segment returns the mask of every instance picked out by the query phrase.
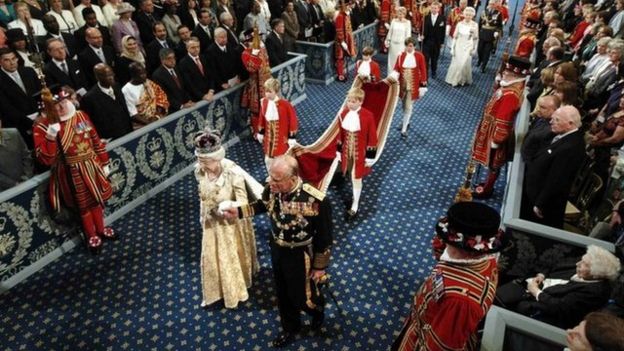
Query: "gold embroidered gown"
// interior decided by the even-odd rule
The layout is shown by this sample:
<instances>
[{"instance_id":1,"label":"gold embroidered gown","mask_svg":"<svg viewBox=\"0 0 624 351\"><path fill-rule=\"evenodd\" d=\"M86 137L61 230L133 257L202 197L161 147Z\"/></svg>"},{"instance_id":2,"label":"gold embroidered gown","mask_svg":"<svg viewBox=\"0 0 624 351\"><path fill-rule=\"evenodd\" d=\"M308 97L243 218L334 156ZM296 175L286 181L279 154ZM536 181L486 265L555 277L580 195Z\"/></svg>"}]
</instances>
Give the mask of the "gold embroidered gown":
<instances>
[{"instance_id":1,"label":"gold embroidered gown","mask_svg":"<svg viewBox=\"0 0 624 351\"><path fill-rule=\"evenodd\" d=\"M200 222L203 229L201 259L202 306L211 304L222 299L226 308L236 308L239 302L247 300L249 296L247 289L252 285L252 276L258 269L254 231L251 219L226 219L215 214L220 202L229 200L244 204L248 202L245 179L240 168L232 161L225 159L221 161L222 169L221 176L210 181L205 173L196 166L195 175L197 180L200 199Z\"/></svg>"}]
</instances>

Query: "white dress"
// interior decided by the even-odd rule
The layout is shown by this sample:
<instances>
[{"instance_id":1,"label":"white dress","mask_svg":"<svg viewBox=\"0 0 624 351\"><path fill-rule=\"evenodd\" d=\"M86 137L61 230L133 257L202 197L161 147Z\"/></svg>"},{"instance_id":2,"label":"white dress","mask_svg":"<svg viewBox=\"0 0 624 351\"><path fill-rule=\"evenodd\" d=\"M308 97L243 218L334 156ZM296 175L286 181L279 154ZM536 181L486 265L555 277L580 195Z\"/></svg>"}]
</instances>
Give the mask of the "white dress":
<instances>
[{"instance_id":1,"label":"white dress","mask_svg":"<svg viewBox=\"0 0 624 351\"><path fill-rule=\"evenodd\" d=\"M476 51L478 40L478 24L472 20L469 24L461 20L457 25L451 50L453 54L451 62L446 75L445 81L453 86L468 84L472 84L472 57Z\"/></svg>"},{"instance_id":2,"label":"white dress","mask_svg":"<svg viewBox=\"0 0 624 351\"><path fill-rule=\"evenodd\" d=\"M232 200L244 205L248 200L245 182L244 171L233 162L224 158L221 162L223 171L216 180L209 180L197 165L195 172L200 198L200 219L203 229L201 257L200 261L202 293L202 305L209 305L222 299L226 308L236 308L239 302L246 301L249 297L247 289L251 286L253 274L257 272L259 267L256 254L256 245L253 226L250 218L228 220L216 215L215 211L221 201Z\"/></svg>"},{"instance_id":3,"label":"white dress","mask_svg":"<svg viewBox=\"0 0 624 351\"><path fill-rule=\"evenodd\" d=\"M393 70L396 60L400 54L404 51L405 47L405 40L411 36L411 25L410 21L406 20L401 21L394 19L391 23L386 38L386 44L389 48L388 52L387 73L388 75Z\"/></svg>"}]
</instances>

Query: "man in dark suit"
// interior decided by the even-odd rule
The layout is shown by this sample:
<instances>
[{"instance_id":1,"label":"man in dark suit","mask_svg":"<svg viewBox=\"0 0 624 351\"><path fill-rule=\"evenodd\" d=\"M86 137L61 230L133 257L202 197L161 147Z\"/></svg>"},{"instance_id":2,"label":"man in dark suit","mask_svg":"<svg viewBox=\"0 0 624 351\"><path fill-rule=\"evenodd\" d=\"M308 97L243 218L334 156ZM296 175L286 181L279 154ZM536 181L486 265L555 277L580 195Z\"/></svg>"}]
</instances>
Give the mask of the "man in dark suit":
<instances>
[{"instance_id":1,"label":"man in dark suit","mask_svg":"<svg viewBox=\"0 0 624 351\"><path fill-rule=\"evenodd\" d=\"M159 54L161 64L154 72L152 75L152 80L158 84L165 91L170 105L169 108L169 112L172 113L184 108L192 107L195 104L191 100L188 93L184 90L180 76L180 75L176 67L176 59L174 50L169 48L163 48Z\"/></svg>"},{"instance_id":2,"label":"man in dark suit","mask_svg":"<svg viewBox=\"0 0 624 351\"><path fill-rule=\"evenodd\" d=\"M565 52L564 48L560 46L550 47L547 53L547 59L541 62L531 75L527 85L530 87L528 94L526 94L526 99L529 101L532 111L534 108L538 97L542 94L544 87L541 78L541 72L546 68L556 69L557 66L564 62L563 59ZM555 38L548 38L556 40Z\"/></svg>"},{"instance_id":3,"label":"man in dark suit","mask_svg":"<svg viewBox=\"0 0 624 351\"><path fill-rule=\"evenodd\" d=\"M48 86L58 85L61 86L68 86L75 90L78 95L82 96L86 93L89 86L78 62L72 59L68 59L65 44L59 39L53 38L47 40L47 55L51 58L49 62L45 64L43 70L45 75L45 79Z\"/></svg>"},{"instance_id":4,"label":"man in dark suit","mask_svg":"<svg viewBox=\"0 0 624 351\"><path fill-rule=\"evenodd\" d=\"M285 29L284 21L280 19L276 19L272 21L272 30L267 36L265 40L265 44L271 67L274 67L286 61L287 59L287 52L283 41Z\"/></svg>"},{"instance_id":5,"label":"man in dark suit","mask_svg":"<svg viewBox=\"0 0 624 351\"><path fill-rule=\"evenodd\" d=\"M176 54L176 58L178 61L185 57L187 54L186 48L186 44L191 37L192 36L190 28L183 24L177 28L177 32L180 40L174 49Z\"/></svg>"},{"instance_id":6,"label":"man in dark suit","mask_svg":"<svg viewBox=\"0 0 624 351\"><path fill-rule=\"evenodd\" d=\"M569 105L560 107L553 113L551 121L551 130L555 135L550 144L538 151L535 155L532 162L526 168L524 181L522 203L521 218L557 228L563 228L565 208L571 185L585 157L585 145L582 132L578 130L581 125L581 119L579 111L574 107Z\"/></svg>"},{"instance_id":7,"label":"man in dark suit","mask_svg":"<svg viewBox=\"0 0 624 351\"><path fill-rule=\"evenodd\" d=\"M203 55L213 41L213 29L211 13L208 9L201 9L199 13L198 20L199 22L192 32L192 36L196 37L200 43L200 51Z\"/></svg>"},{"instance_id":8,"label":"man in dark suit","mask_svg":"<svg viewBox=\"0 0 624 351\"><path fill-rule=\"evenodd\" d=\"M98 63L94 68L98 83L90 89L81 101L81 108L88 114L96 129L100 137L105 138L119 138L133 131L130 116L123 93L119 87L115 83L114 73L111 67L102 63Z\"/></svg>"},{"instance_id":9,"label":"man in dark suit","mask_svg":"<svg viewBox=\"0 0 624 351\"><path fill-rule=\"evenodd\" d=\"M141 10L134 13L134 20L137 24L140 34L141 41L144 43L149 43L154 39L154 35L152 30L154 23L160 20L158 16L154 11L154 4L152 0L139 0L139 9Z\"/></svg>"},{"instance_id":10,"label":"man in dark suit","mask_svg":"<svg viewBox=\"0 0 624 351\"><path fill-rule=\"evenodd\" d=\"M239 38L237 37L236 32L234 26L234 20L233 16L229 13L223 11L219 18L221 24L220 27L226 30L227 36L227 44L229 49L237 50L241 54L244 49L244 47L240 42Z\"/></svg>"},{"instance_id":11,"label":"man in dark suit","mask_svg":"<svg viewBox=\"0 0 624 351\"><path fill-rule=\"evenodd\" d=\"M207 61L214 73L216 92L227 89L239 83L243 67L240 53L227 47L227 33L225 29L219 27L215 29L214 34L215 40L208 49L206 53L206 57Z\"/></svg>"},{"instance_id":12,"label":"man in dark suit","mask_svg":"<svg viewBox=\"0 0 624 351\"><path fill-rule=\"evenodd\" d=\"M440 5L438 2L434 2L430 8L430 13L425 16L422 37L422 49L427 64L431 70L431 77L435 78L437 73L437 69L440 51L444 44L446 23L444 16L440 12Z\"/></svg>"},{"instance_id":13,"label":"man in dark suit","mask_svg":"<svg viewBox=\"0 0 624 351\"><path fill-rule=\"evenodd\" d=\"M315 41L320 41L323 34L323 28L324 24L325 16L320 5L319 6L318 0L311 0L308 4L308 11L310 19L310 24L313 28L312 35ZM353 29L357 29L354 26Z\"/></svg>"},{"instance_id":14,"label":"man in dark suit","mask_svg":"<svg viewBox=\"0 0 624 351\"><path fill-rule=\"evenodd\" d=\"M67 52L68 57L73 58L77 53L75 40L72 34L61 32L57 19L51 15L44 15L42 19L44 27L47 31L47 35L44 37L46 41L47 40L52 38L56 38L64 43L65 49Z\"/></svg>"},{"instance_id":15,"label":"man in dark suit","mask_svg":"<svg viewBox=\"0 0 624 351\"><path fill-rule=\"evenodd\" d=\"M159 67L160 63L159 53L161 49L166 48L174 48L175 44L171 40L167 38L167 32L165 27L162 22L156 22L153 27L153 32L155 39L146 46L146 66L148 74L150 75Z\"/></svg>"},{"instance_id":16,"label":"man in dark suit","mask_svg":"<svg viewBox=\"0 0 624 351\"><path fill-rule=\"evenodd\" d=\"M533 160L534 157L541 149L550 144L554 136L551 129L550 123L553 113L561 106L561 99L555 95L545 95L538 99L535 112L531 114L533 119L523 141L521 149L521 155L523 160L526 164L530 164Z\"/></svg>"},{"instance_id":17,"label":"man in dark suit","mask_svg":"<svg viewBox=\"0 0 624 351\"><path fill-rule=\"evenodd\" d=\"M32 130L33 119L37 116L38 111L38 106L34 96L41 90L41 84L35 71L31 68L18 66L18 59L15 53L9 48L0 48L0 94L4 102L2 107L2 125L6 128L17 128L27 144L31 149L33 145Z\"/></svg>"},{"instance_id":18,"label":"man in dark suit","mask_svg":"<svg viewBox=\"0 0 624 351\"><path fill-rule=\"evenodd\" d=\"M84 75L86 76L89 87L93 86L97 81L92 68L99 63L103 63L111 67L115 67L116 56L112 47L103 45L103 38L101 32L96 28L90 28L86 29L86 38L88 45L78 56Z\"/></svg>"},{"instance_id":19,"label":"man in dark suit","mask_svg":"<svg viewBox=\"0 0 624 351\"><path fill-rule=\"evenodd\" d=\"M300 30L299 31L299 40L306 40L305 30L311 26L311 18L309 12L308 5L306 0L296 0L295 5L295 12L296 12Z\"/></svg>"},{"instance_id":20,"label":"man in dark suit","mask_svg":"<svg viewBox=\"0 0 624 351\"><path fill-rule=\"evenodd\" d=\"M103 45L112 47L112 41L109 28L100 24L97 20L96 14L92 8L87 7L82 10L83 17L85 20L85 25L76 30L73 34L75 39L76 47L76 52L79 53L83 50L88 46L88 42L86 40L86 33L87 29L92 28L97 28L100 32L102 36L103 40Z\"/></svg>"},{"instance_id":21,"label":"man in dark suit","mask_svg":"<svg viewBox=\"0 0 624 351\"><path fill-rule=\"evenodd\" d=\"M195 38L191 38L186 44L188 54L181 60L178 66L184 88L189 94L191 99L195 102L203 100L211 101L213 97L216 88L214 80L210 75L212 71L208 63L204 57L200 55L200 42Z\"/></svg>"}]
</instances>

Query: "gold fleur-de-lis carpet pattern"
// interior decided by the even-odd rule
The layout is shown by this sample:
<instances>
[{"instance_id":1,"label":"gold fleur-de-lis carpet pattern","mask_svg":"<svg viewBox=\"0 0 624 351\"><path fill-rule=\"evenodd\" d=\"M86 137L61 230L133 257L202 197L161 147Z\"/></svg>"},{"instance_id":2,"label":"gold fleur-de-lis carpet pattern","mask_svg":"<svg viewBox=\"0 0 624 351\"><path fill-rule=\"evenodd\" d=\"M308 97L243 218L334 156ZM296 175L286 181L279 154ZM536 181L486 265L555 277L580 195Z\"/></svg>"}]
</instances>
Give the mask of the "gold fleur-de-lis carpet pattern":
<instances>
[{"instance_id":1,"label":"gold fleur-de-lis carpet pattern","mask_svg":"<svg viewBox=\"0 0 624 351\"><path fill-rule=\"evenodd\" d=\"M200 268L201 230L198 219L199 205L196 182L191 174L113 223L122 238L116 242L106 242L100 255L92 256L81 246L66 254L0 297L0 345L3 350L267 350L280 329L270 262L268 239L269 229L266 214L254 218L261 268L250 289L250 299L229 311L219 302L205 309L201 308ZM309 317L302 315L305 327L288 350L386 350L397 335L409 310L413 295L433 264L429 247L434 224L450 204L462 180L469 152L469 144L491 90L495 68L500 64L502 42L485 75L474 68L474 84L466 87L452 88L442 80L450 61L448 49L441 58L438 79L429 79L429 93L415 104L408 138L403 139L399 132L402 114L399 104L384 154L365 181L358 219L347 224L342 216L352 193L348 184L330 187L335 239L333 247L329 288L335 299L326 291L326 319L320 333L309 332ZM350 83L334 83L328 86L307 85L308 99L296 107L300 123L299 141L306 145L315 140L334 117L349 88ZM260 143L244 140L228 150L228 156L261 181L266 177ZM490 204L498 207L503 193L504 178L502 174ZM381 67L385 67L385 55L376 55Z\"/></svg>"}]
</instances>

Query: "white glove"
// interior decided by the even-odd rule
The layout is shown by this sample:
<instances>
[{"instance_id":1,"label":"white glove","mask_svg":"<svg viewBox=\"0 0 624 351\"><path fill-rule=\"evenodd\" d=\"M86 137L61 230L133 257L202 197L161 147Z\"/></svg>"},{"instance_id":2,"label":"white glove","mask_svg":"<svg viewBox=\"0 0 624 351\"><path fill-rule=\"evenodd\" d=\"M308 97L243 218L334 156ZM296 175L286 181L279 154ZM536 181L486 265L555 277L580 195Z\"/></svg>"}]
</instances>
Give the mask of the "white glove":
<instances>
[{"instance_id":1,"label":"white glove","mask_svg":"<svg viewBox=\"0 0 624 351\"><path fill-rule=\"evenodd\" d=\"M427 93L428 89L429 88L424 87L420 87L419 90L419 97L422 97Z\"/></svg>"},{"instance_id":2,"label":"white glove","mask_svg":"<svg viewBox=\"0 0 624 351\"><path fill-rule=\"evenodd\" d=\"M218 206L217 213L221 216L222 216L224 211L231 208L238 207L241 205L238 202L229 200L225 200L227 201L222 201Z\"/></svg>"},{"instance_id":3,"label":"white glove","mask_svg":"<svg viewBox=\"0 0 624 351\"><path fill-rule=\"evenodd\" d=\"M349 51L348 48L347 44L344 40L341 44L341 46L345 51Z\"/></svg>"},{"instance_id":4,"label":"white glove","mask_svg":"<svg viewBox=\"0 0 624 351\"><path fill-rule=\"evenodd\" d=\"M296 143L296 139L288 139L287 144L288 142L289 147L291 147L295 146L297 142Z\"/></svg>"},{"instance_id":5,"label":"white glove","mask_svg":"<svg viewBox=\"0 0 624 351\"><path fill-rule=\"evenodd\" d=\"M365 167L369 167L369 168L373 166L375 164L375 160L373 159L366 158L365 161Z\"/></svg>"},{"instance_id":6,"label":"white glove","mask_svg":"<svg viewBox=\"0 0 624 351\"><path fill-rule=\"evenodd\" d=\"M340 151L336 151L336 158L341 159L342 156Z\"/></svg>"},{"instance_id":7,"label":"white glove","mask_svg":"<svg viewBox=\"0 0 624 351\"><path fill-rule=\"evenodd\" d=\"M423 35L419 35L417 38L418 41L421 42L422 42L424 38Z\"/></svg>"},{"instance_id":8,"label":"white glove","mask_svg":"<svg viewBox=\"0 0 624 351\"><path fill-rule=\"evenodd\" d=\"M56 123L48 125L47 132L47 136L52 139L55 138L60 130L60 125L59 123Z\"/></svg>"},{"instance_id":9,"label":"white glove","mask_svg":"<svg viewBox=\"0 0 624 351\"><path fill-rule=\"evenodd\" d=\"M498 38L499 34L499 32L494 32L494 38Z\"/></svg>"},{"instance_id":10,"label":"white glove","mask_svg":"<svg viewBox=\"0 0 624 351\"><path fill-rule=\"evenodd\" d=\"M257 134L256 137L257 141L262 144L263 142L263 138L264 138L263 134Z\"/></svg>"},{"instance_id":11,"label":"white glove","mask_svg":"<svg viewBox=\"0 0 624 351\"><path fill-rule=\"evenodd\" d=\"M387 39L384 43L385 47L388 48L389 48L390 44L390 41L388 40Z\"/></svg>"},{"instance_id":12,"label":"white glove","mask_svg":"<svg viewBox=\"0 0 624 351\"><path fill-rule=\"evenodd\" d=\"M106 165L102 167L103 171L105 176L108 177L110 173L110 166L108 165Z\"/></svg>"},{"instance_id":13,"label":"white glove","mask_svg":"<svg viewBox=\"0 0 624 351\"><path fill-rule=\"evenodd\" d=\"M385 24L384 22L384 26L388 31L390 27L390 24L386 22Z\"/></svg>"},{"instance_id":14,"label":"white glove","mask_svg":"<svg viewBox=\"0 0 624 351\"><path fill-rule=\"evenodd\" d=\"M500 145L493 142L491 142L491 145L490 145L492 149L497 149L499 146Z\"/></svg>"},{"instance_id":15,"label":"white glove","mask_svg":"<svg viewBox=\"0 0 624 351\"><path fill-rule=\"evenodd\" d=\"M392 71L389 75L388 77L390 77L396 80L397 81L399 80L399 76L400 76L399 72L395 71Z\"/></svg>"}]
</instances>

